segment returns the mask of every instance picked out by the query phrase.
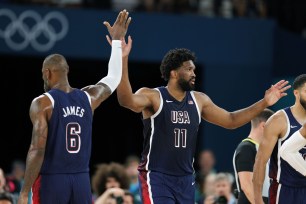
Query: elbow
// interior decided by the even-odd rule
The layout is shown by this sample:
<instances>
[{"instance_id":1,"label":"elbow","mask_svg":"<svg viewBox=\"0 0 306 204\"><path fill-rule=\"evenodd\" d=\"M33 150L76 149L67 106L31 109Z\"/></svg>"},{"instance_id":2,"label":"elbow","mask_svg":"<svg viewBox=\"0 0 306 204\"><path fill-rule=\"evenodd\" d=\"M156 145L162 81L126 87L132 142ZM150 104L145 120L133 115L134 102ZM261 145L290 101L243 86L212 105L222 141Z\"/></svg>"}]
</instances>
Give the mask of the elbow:
<instances>
[{"instance_id":1,"label":"elbow","mask_svg":"<svg viewBox=\"0 0 306 204\"><path fill-rule=\"evenodd\" d=\"M123 108L131 109L131 105L133 105L127 100L125 100L121 98L118 98L118 102L120 106L125 107Z\"/></svg>"},{"instance_id":2,"label":"elbow","mask_svg":"<svg viewBox=\"0 0 306 204\"><path fill-rule=\"evenodd\" d=\"M140 113L142 110L134 106L132 102L125 100L118 100L118 102L120 106L130 110L136 113Z\"/></svg>"},{"instance_id":3,"label":"elbow","mask_svg":"<svg viewBox=\"0 0 306 204\"><path fill-rule=\"evenodd\" d=\"M118 97L118 102L120 106L127 108L126 105L126 104L122 99L121 101Z\"/></svg>"},{"instance_id":4,"label":"elbow","mask_svg":"<svg viewBox=\"0 0 306 204\"><path fill-rule=\"evenodd\" d=\"M31 147L28 152L28 157L33 159L42 160L44 158L45 150L44 148L35 148Z\"/></svg>"}]
</instances>

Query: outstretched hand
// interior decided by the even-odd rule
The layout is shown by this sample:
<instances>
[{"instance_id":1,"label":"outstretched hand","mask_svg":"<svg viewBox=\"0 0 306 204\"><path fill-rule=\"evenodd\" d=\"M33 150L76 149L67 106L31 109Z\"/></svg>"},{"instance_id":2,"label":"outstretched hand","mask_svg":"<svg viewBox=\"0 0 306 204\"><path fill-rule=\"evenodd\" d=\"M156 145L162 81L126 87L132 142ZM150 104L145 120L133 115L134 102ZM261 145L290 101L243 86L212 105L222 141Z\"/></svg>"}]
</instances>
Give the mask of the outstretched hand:
<instances>
[{"instance_id":1,"label":"outstretched hand","mask_svg":"<svg viewBox=\"0 0 306 204\"><path fill-rule=\"evenodd\" d=\"M288 95L287 94L285 91L289 89L292 86L287 84L290 82L284 80L280 80L280 81L273 85L267 90L266 89L265 95L264 97L269 107L275 104L278 100L284 96Z\"/></svg>"},{"instance_id":2,"label":"outstretched hand","mask_svg":"<svg viewBox=\"0 0 306 204\"><path fill-rule=\"evenodd\" d=\"M120 40L125 37L125 35L128 29L129 25L131 21L131 17L127 17L129 16L129 14L125 9L120 12L119 13L115 22L112 27L109 23L110 22L104 21L103 23L107 28L112 40Z\"/></svg>"},{"instance_id":3,"label":"outstretched hand","mask_svg":"<svg viewBox=\"0 0 306 204\"><path fill-rule=\"evenodd\" d=\"M128 56L131 50L132 46L132 40L131 36L128 36L128 43L126 43L124 36L122 39L121 37L122 53L122 57L124 57ZM107 35L106 34L106 38L109 44L112 45L112 43L111 38Z\"/></svg>"}]
</instances>

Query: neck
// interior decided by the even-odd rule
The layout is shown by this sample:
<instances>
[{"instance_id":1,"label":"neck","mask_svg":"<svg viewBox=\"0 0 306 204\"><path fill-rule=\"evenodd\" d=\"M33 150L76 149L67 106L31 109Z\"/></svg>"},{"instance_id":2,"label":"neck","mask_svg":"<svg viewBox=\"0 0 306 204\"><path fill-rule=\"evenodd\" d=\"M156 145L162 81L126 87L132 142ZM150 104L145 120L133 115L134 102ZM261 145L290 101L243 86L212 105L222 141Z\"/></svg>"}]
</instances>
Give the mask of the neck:
<instances>
[{"instance_id":1,"label":"neck","mask_svg":"<svg viewBox=\"0 0 306 204\"><path fill-rule=\"evenodd\" d=\"M291 111L296 120L301 124L302 124L306 123L306 111L302 105L300 103L296 102L295 105L294 104L291 108Z\"/></svg>"},{"instance_id":2,"label":"neck","mask_svg":"<svg viewBox=\"0 0 306 204\"><path fill-rule=\"evenodd\" d=\"M184 99L186 95L186 91L183 91L182 89L172 85L169 82L168 85L166 87L170 95L178 101L182 101Z\"/></svg>"},{"instance_id":3,"label":"neck","mask_svg":"<svg viewBox=\"0 0 306 204\"><path fill-rule=\"evenodd\" d=\"M52 86L52 89L58 89L65 92L69 92L73 89L72 88L69 84L68 82L64 82L64 83L62 82L60 82Z\"/></svg>"},{"instance_id":4,"label":"neck","mask_svg":"<svg viewBox=\"0 0 306 204\"><path fill-rule=\"evenodd\" d=\"M260 142L260 134L262 134L257 131L253 130L252 130L249 135L248 138L252 139L254 141L259 144Z\"/></svg>"}]
</instances>

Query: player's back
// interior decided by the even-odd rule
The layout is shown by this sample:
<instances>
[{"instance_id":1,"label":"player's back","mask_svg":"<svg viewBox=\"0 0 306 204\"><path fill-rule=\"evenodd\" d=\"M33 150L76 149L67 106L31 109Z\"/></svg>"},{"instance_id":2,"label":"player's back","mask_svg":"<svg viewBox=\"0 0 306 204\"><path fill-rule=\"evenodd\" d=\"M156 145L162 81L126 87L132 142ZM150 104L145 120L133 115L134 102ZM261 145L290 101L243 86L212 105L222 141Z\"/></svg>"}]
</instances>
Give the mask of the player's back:
<instances>
[{"instance_id":1,"label":"player's back","mask_svg":"<svg viewBox=\"0 0 306 204\"><path fill-rule=\"evenodd\" d=\"M91 151L92 129L92 118L93 116L90 104L90 97L86 92L76 89L68 93L62 91L57 89L53 89L46 93L45 93L51 101L53 106L52 114L48 124L48 133L44 161L41 170L41 174L68 173L72 173L89 172L89 163Z\"/></svg>"}]
</instances>

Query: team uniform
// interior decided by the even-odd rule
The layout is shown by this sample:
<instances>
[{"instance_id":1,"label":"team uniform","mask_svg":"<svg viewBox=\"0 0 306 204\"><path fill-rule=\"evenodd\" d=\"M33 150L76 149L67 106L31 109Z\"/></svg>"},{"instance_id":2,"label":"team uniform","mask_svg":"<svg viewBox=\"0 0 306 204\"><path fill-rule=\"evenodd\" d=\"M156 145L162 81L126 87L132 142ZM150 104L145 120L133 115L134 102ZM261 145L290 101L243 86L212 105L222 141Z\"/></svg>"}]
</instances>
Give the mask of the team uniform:
<instances>
[{"instance_id":1,"label":"team uniform","mask_svg":"<svg viewBox=\"0 0 306 204\"><path fill-rule=\"evenodd\" d=\"M141 195L144 204L159 203L165 203L170 204L174 203L191 204L195 203L195 184L193 164L199 125L201 121L201 116L193 92L186 92L186 96L182 101L178 101L171 96L165 87L160 87L156 88L160 94L160 106L157 112L149 118L143 120L144 147L140 164L138 168L139 172L139 180L141 187Z\"/></svg>"},{"instance_id":2,"label":"team uniform","mask_svg":"<svg viewBox=\"0 0 306 204\"><path fill-rule=\"evenodd\" d=\"M239 181L238 173L243 171L248 172L253 172L253 168L258 148L258 143L254 141L254 140L250 138L246 138L238 145L235 151L233 158L233 165L235 173L236 184L239 194L237 202L237 204L251 204L251 203L246 196L244 192L241 188L240 179ZM268 163L266 169L266 174L265 179L263 185L263 189L262 193L263 199L265 203L266 204L268 203L268 193L270 182L269 183L268 170Z\"/></svg>"},{"instance_id":3,"label":"team uniform","mask_svg":"<svg viewBox=\"0 0 306 204\"><path fill-rule=\"evenodd\" d=\"M290 106L282 110L285 114L287 119L287 131L284 137L278 140L277 144L273 150L270 160L270 164L269 175L272 180L269 192L269 203L272 204L306 204L306 177L299 173L295 169L279 156L278 152L281 145L295 132L301 128L301 124L295 119L291 111ZM306 149L305 147L299 151L305 159L306 153Z\"/></svg>"},{"instance_id":4,"label":"team uniform","mask_svg":"<svg viewBox=\"0 0 306 204\"><path fill-rule=\"evenodd\" d=\"M85 92L75 88L70 94L57 89L53 89L44 94L51 100L53 108L52 115L48 124L48 134L45 152L45 155L39 176L32 187L32 191L33 195L32 199L34 204L65 204L69 203L78 204L92 204L91 190L89 172L89 163L90 159L92 142L92 122L93 116L90 101L90 96Z\"/></svg>"}]
</instances>

